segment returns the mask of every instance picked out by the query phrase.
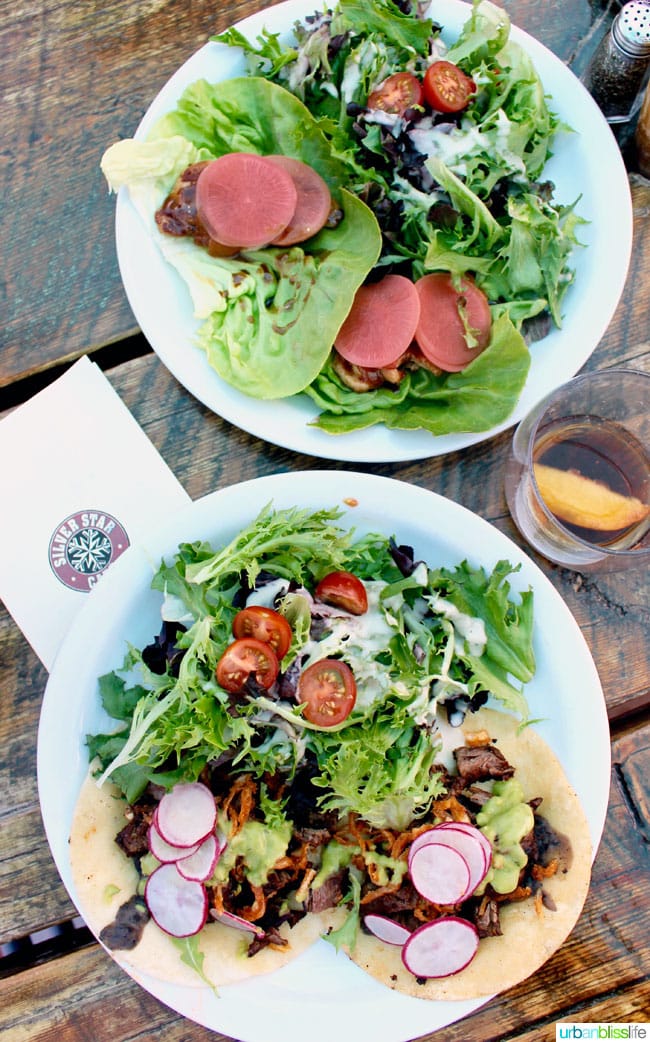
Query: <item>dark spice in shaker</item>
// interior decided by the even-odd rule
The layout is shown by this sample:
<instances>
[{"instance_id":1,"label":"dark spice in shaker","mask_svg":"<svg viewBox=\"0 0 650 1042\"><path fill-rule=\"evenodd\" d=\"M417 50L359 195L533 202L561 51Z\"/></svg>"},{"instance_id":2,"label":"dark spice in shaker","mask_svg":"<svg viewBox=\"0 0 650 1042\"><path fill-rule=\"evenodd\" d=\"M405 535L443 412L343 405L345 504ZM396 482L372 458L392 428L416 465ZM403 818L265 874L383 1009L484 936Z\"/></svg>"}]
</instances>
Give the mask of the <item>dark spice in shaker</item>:
<instances>
[{"instance_id":1,"label":"dark spice in shaker","mask_svg":"<svg viewBox=\"0 0 650 1042\"><path fill-rule=\"evenodd\" d=\"M633 0L625 4L614 20L610 31L599 46L584 78L585 84L607 118L613 121L621 121L629 118L643 82L650 60L650 3L646 0Z\"/></svg>"}]
</instances>

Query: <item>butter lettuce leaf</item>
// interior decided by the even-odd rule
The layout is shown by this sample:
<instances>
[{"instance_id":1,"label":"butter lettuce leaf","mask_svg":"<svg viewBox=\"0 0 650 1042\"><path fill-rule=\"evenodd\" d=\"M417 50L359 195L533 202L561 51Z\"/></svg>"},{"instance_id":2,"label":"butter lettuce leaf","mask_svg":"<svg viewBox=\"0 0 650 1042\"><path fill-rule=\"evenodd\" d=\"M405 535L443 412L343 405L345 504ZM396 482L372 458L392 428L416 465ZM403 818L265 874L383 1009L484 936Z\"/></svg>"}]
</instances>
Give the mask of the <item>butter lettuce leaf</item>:
<instances>
[{"instance_id":1,"label":"butter lettuce leaf","mask_svg":"<svg viewBox=\"0 0 650 1042\"><path fill-rule=\"evenodd\" d=\"M159 119L145 142L122 142L104 157L104 173L112 187L128 186L139 212L156 237L165 258L174 266L188 286L196 318L204 320L196 335L197 346L205 351L210 365L230 385L252 397L266 400L287 397L300 392L315 378L327 360L336 335L352 305L355 293L379 258L382 241L378 221L369 207L344 187L350 171L333 150L318 123L302 102L283 88L260 77L242 77L216 84L198 80L184 91L175 110ZM180 173L188 164L235 151L263 154L282 154L305 161L325 179L343 216L336 227L325 229L300 246L240 252L236 257L215 258L187 237L176 238L159 232L152 217Z\"/></svg>"},{"instance_id":2,"label":"butter lettuce leaf","mask_svg":"<svg viewBox=\"0 0 650 1042\"><path fill-rule=\"evenodd\" d=\"M530 355L523 338L505 313L494 320L490 345L463 372L438 376L424 369L407 373L396 389L381 388L361 394L351 391L342 384L329 363L306 391L322 411L314 423L330 433L344 433L382 422L388 427L396 429L424 429L436 434L485 430L505 421L510 414L523 388L530 365Z\"/></svg>"},{"instance_id":3,"label":"butter lettuce leaf","mask_svg":"<svg viewBox=\"0 0 650 1042\"><path fill-rule=\"evenodd\" d=\"M348 166L334 151L319 122L301 100L281 86L262 77L244 76L212 84L205 80L199 80L188 86L180 98L175 109L161 118L150 131L149 140L183 137L198 149L208 151L213 158L232 152L248 152L263 155L282 154L301 160L314 168L334 191L348 179Z\"/></svg>"},{"instance_id":4,"label":"butter lettuce leaf","mask_svg":"<svg viewBox=\"0 0 650 1042\"><path fill-rule=\"evenodd\" d=\"M283 398L303 390L317 377L327 360L336 335L352 305L355 293L378 258L381 247L381 237L376 219L369 208L355 196L343 190L341 196L344 217L337 229L324 229L303 248L281 249L270 248L216 264L231 271L232 294L229 287L223 295L223 309L213 312L199 332L198 341L216 372L232 386L251 396L262 399Z\"/></svg>"}]
</instances>

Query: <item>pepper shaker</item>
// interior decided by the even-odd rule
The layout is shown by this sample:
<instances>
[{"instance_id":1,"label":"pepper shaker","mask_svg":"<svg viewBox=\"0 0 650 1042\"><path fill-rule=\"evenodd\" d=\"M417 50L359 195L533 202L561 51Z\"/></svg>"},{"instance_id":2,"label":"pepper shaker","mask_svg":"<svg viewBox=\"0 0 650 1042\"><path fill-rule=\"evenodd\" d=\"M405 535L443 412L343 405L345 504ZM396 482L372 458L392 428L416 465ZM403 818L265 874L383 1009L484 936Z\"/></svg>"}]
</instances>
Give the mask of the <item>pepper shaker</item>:
<instances>
[{"instance_id":1,"label":"pepper shaker","mask_svg":"<svg viewBox=\"0 0 650 1042\"><path fill-rule=\"evenodd\" d=\"M622 123L628 121L634 114L643 80L650 61L650 3L646 0L631 0L620 9L609 32L600 43L583 78L585 84L610 123Z\"/></svg>"}]
</instances>

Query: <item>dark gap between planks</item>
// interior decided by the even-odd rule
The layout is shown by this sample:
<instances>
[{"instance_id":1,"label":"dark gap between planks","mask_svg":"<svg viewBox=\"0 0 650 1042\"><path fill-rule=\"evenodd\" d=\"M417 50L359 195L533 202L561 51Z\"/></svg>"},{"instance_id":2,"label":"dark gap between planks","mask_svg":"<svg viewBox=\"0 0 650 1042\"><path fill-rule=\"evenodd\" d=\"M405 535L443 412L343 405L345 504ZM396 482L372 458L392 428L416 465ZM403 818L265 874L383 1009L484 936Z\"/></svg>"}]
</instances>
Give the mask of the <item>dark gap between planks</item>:
<instances>
[{"instance_id":1,"label":"dark gap between planks","mask_svg":"<svg viewBox=\"0 0 650 1042\"><path fill-rule=\"evenodd\" d=\"M26 936L0 945L0 979L6 978L57 958L67 955L76 950L93 945L98 943L81 917L77 916L69 920L34 932Z\"/></svg>"},{"instance_id":2,"label":"dark gap between planks","mask_svg":"<svg viewBox=\"0 0 650 1042\"><path fill-rule=\"evenodd\" d=\"M22 378L4 387L0 387L0 413L25 403L35 395L65 373L84 353L80 351L80 355L67 362L56 365ZM138 334L88 352L89 357L105 372L127 362L152 353L150 345L142 334Z\"/></svg>"}]
</instances>

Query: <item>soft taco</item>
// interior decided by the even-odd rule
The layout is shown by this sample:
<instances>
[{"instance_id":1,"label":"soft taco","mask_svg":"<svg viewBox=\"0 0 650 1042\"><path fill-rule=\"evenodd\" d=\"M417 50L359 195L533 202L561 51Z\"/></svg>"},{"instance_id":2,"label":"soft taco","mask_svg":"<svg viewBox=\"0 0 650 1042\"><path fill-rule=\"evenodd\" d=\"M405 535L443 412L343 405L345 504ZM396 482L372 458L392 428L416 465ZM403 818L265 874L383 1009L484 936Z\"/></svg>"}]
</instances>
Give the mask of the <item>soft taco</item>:
<instances>
[{"instance_id":1,"label":"soft taco","mask_svg":"<svg viewBox=\"0 0 650 1042\"><path fill-rule=\"evenodd\" d=\"M70 838L70 860L78 906L87 924L119 964L126 968L179 984L200 986L206 983L218 987L278 969L308 947L344 914L340 911L303 916L295 925L282 924L273 939L252 956L251 942L255 935L247 932L244 922L233 928L208 918L200 932L199 947L193 951L183 946L184 938L177 939L160 929L148 912L143 895L143 869L140 857L135 851L145 854L145 846L134 845L130 856L117 841L135 820L137 830L142 824L142 807L147 817L152 804L140 801L133 811L113 784L98 785L90 774L82 786L75 811Z\"/></svg>"},{"instance_id":2,"label":"soft taco","mask_svg":"<svg viewBox=\"0 0 650 1042\"><path fill-rule=\"evenodd\" d=\"M503 713L482 708L454 730L453 768L438 767L445 786L426 816L404 830L371 827L359 819L338 820L312 809L258 889L241 888L235 858L226 878L216 876L205 888L209 912L199 936L201 974L181 959L178 943L151 919L142 896L148 846L143 839L155 815L156 799L149 794L130 808L110 782L101 787L89 776L80 794L71 835L70 856L79 903L89 925L122 965L174 982L225 984L278 969L322 936L329 936L361 967L390 988L425 999L470 999L502 991L535 972L565 940L579 917L589 887L591 856L589 828L578 798L556 757L535 731ZM409 855L415 840L428 835L443 822L463 822L491 838L491 867L476 891L466 899L444 907L427 900L413 886ZM459 918L471 924L479 940L467 967L432 979L409 970L402 939L432 922ZM224 829L241 822L243 805L255 817L256 786L238 776L225 797L217 795L215 803L228 808L218 819ZM210 919L224 910L226 915L249 916L267 931L251 935ZM396 943L386 943L367 927L377 923L396 927ZM350 898L352 872L358 884L356 902ZM258 901L258 915L252 910L251 900ZM223 775L213 787L223 788Z\"/></svg>"},{"instance_id":3,"label":"soft taco","mask_svg":"<svg viewBox=\"0 0 650 1042\"><path fill-rule=\"evenodd\" d=\"M463 724L464 737L474 744L478 731L490 736L492 744L515 769L514 778L521 787L526 804L534 810L534 829L518 841L526 856L512 891L497 893L490 883L461 908L461 914L474 917L481 935L475 955L462 971L431 980L417 977L405 967L400 946L388 945L361 929L350 957L362 968L389 987L409 995L432 1000L460 1000L486 996L505 990L531 975L562 945L578 920L589 889L592 857L592 847L588 823L576 792L570 784L559 761L542 738L530 727L520 728L516 719L484 708ZM457 790L458 803L481 821L482 794L495 784L486 777ZM415 926L417 922L403 902L396 920ZM399 892L384 901L383 910L400 908ZM383 903L370 900L365 904L368 910L380 911ZM441 806L441 814L463 816L457 807L446 811ZM499 837L492 832L493 849L499 851ZM492 862L501 861L508 855L495 853ZM482 745L470 744L467 748L480 751Z\"/></svg>"}]
</instances>

